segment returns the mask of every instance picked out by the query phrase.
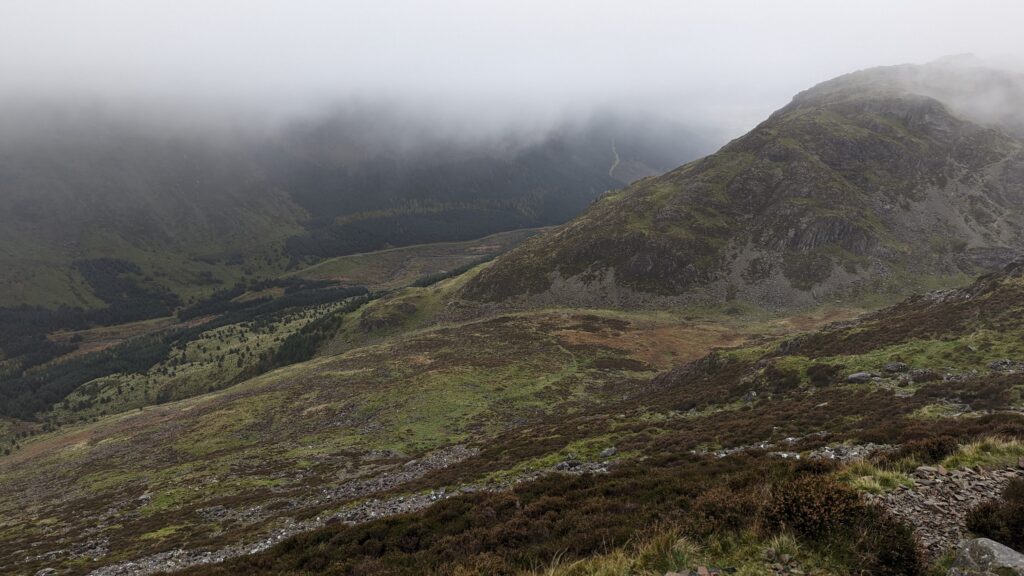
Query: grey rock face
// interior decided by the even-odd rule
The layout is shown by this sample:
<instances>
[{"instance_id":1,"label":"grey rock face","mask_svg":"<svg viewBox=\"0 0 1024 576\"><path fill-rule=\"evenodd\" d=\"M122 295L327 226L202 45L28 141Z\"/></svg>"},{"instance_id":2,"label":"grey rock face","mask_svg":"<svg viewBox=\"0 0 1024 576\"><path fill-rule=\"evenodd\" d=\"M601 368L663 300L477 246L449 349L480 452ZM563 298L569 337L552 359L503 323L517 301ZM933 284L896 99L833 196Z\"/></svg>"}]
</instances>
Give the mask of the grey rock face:
<instances>
[{"instance_id":1,"label":"grey rock face","mask_svg":"<svg viewBox=\"0 0 1024 576\"><path fill-rule=\"evenodd\" d=\"M956 559L947 576L1024 576L1024 555L1012 549L987 538L979 538L962 542L958 547Z\"/></svg>"}]
</instances>

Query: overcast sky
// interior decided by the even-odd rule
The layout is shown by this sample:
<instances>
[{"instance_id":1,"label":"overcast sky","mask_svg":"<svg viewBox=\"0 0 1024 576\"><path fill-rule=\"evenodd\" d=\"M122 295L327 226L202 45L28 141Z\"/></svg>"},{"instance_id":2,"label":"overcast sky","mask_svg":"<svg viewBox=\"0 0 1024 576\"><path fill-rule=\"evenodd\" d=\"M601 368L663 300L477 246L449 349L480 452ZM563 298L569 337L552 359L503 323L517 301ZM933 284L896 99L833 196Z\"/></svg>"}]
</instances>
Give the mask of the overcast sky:
<instances>
[{"instance_id":1,"label":"overcast sky","mask_svg":"<svg viewBox=\"0 0 1024 576\"><path fill-rule=\"evenodd\" d=\"M86 96L108 100L178 101L292 113L336 99L393 100L462 122L529 122L604 107L644 109L723 126L738 134L789 100L793 93L841 73L875 65L928 61L947 54L971 52L984 57L1019 58L1024 50L1024 3L1017 0L730 1L580 0L301 1L217 0L0 0L0 96Z\"/></svg>"}]
</instances>

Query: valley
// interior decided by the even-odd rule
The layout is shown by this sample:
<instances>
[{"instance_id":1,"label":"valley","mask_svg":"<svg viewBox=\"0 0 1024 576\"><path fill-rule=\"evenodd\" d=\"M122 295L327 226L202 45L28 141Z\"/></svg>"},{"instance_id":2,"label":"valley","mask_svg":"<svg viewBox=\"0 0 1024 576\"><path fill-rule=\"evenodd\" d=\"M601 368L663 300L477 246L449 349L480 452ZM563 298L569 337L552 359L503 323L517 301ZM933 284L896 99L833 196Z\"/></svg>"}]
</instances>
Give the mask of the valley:
<instances>
[{"instance_id":1,"label":"valley","mask_svg":"<svg viewBox=\"0 0 1024 576\"><path fill-rule=\"evenodd\" d=\"M385 153L321 124L295 126L261 153L260 189L241 212L274 228L178 228L172 244L144 242L168 260L160 275L136 258L100 256L50 262L74 280L35 301L11 292L0 315L0 572L32 575L267 574L583 576L709 574L951 575L960 541L982 535L1019 548L1024 472L1024 148L1017 125L977 114L950 85L989 73L940 63L862 70L813 86L719 151L665 172L643 169L643 157L665 160L635 140L611 138L622 126L598 124L499 154L433 144L421 156ZM218 253L207 268L171 269L196 254L167 248L186 237ZM374 181L378 197L335 195L333 187ZM219 250L255 239L254 251L236 256ZM648 173L634 183L612 181L626 170ZM1018 76L998 75L1008 87L1024 86ZM212 211L234 219L235 205Z\"/></svg>"}]
</instances>

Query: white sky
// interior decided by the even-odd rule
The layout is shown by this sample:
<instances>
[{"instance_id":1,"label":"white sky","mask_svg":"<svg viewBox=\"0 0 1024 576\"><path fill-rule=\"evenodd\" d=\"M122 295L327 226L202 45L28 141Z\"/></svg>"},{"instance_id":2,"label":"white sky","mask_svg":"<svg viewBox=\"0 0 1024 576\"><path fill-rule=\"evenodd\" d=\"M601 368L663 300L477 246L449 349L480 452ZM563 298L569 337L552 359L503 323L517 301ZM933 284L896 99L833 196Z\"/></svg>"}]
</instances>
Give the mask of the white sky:
<instances>
[{"instance_id":1,"label":"white sky","mask_svg":"<svg viewBox=\"0 0 1024 576\"><path fill-rule=\"evenodd\" d=\"M971 52L983 57L1020 57L1024 51L1024 2L1007 0L944 1L708 0L576 0L436 0L282 1L239 0L0 0L0 95L184 101L292 113L329 100L355 97L393 100L465 122L537 122L566 113L608 106L650 110L683 119L698 119L741 132L787 101L796 92L841 73L876 65L929 61L944 55Z\"/></svg>"}]
</instances>

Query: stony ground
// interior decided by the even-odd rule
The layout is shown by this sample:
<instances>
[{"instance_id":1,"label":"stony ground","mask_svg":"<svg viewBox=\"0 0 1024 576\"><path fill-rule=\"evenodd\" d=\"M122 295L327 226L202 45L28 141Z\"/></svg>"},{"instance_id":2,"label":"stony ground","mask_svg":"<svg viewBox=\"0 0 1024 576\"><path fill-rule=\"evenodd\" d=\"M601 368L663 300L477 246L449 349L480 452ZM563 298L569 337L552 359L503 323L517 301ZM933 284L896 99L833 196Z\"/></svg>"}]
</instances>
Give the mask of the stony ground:
<instances>
[{"instance_id":1,"label":"stony ground","mask_svg":"<svg viewBox=\"0 0 1024 576\"><path fill-rule=\"evenodd\" d=\"M1024 460L1019 466L995 470L986 470L981 468L948 470L942 467L921 466L913 474L914 488L902 486L889 493L869 497L874 501L914 527L917 535L928 556L934 559L955 548L960 541L967 537L966 520L968 512L974 507L986 501L998 498L1012 478L1024 478Z\"/></svg>"},{"instance_id":2,"label":"stony ground","mask_svg":"<svg viewBox=\"0 0 1024 576\"><path fill-rule=\"evenodd\" d=\"M88 576L144 576L221 562L228 559L261 552L294 535L339 522L352 525L420 510L434 503L462 493L504 490L515 484L532 480L551 474L566 474L570 475L606 473L614 461L595 462L563 461L551 467L520 474L496 484L467 484L454 489L443 488L406 495L382 497L372 496L396 488L431 471L439 470L468 457L478 455L479 451L463 446L455 446L406 463L401 470L365 481L351 483L310 497L306 505L323 504L333 499L358 502L339 511L301 520L287 519L284 525L254 542L234 544L213 549L205 548L180 548L92 570ZM217 510L207 510L207 515L215 514L221 519L232 515L232 511L219 506ZM42 569L43 576L52 572ZM614 456L613 450L607 453ZM363 500L356 499L369 496Z\"/></svg>"}]
</instances>

